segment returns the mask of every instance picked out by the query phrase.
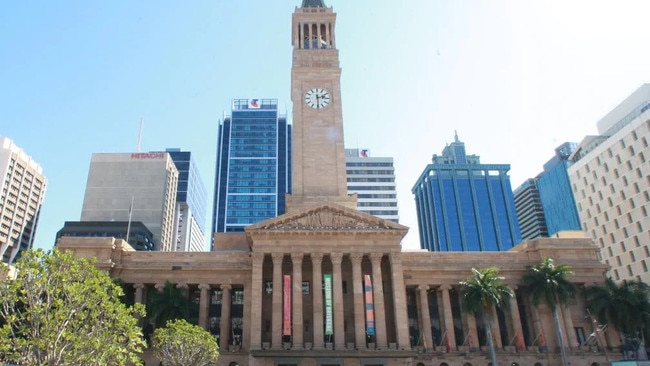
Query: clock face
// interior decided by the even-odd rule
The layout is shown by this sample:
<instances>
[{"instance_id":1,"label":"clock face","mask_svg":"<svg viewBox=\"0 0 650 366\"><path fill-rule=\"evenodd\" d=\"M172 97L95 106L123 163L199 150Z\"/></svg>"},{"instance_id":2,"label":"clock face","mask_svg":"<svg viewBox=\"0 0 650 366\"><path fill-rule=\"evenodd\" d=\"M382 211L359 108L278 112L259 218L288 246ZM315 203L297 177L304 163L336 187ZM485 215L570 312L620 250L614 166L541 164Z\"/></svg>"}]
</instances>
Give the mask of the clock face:
<instances>
[{"instance_id":1,"label":"clock face","mask_svg":"<svg viewBox=\"0 0 650 366\"><path fill-rule=\"evenodd\" d=\"M305 93L304 100L307 105L312 108L317 109L321 109L326 107L330 104L331 100L330 94L326 89L320 88L311 88Z\"/></svg>"}]
</instances>

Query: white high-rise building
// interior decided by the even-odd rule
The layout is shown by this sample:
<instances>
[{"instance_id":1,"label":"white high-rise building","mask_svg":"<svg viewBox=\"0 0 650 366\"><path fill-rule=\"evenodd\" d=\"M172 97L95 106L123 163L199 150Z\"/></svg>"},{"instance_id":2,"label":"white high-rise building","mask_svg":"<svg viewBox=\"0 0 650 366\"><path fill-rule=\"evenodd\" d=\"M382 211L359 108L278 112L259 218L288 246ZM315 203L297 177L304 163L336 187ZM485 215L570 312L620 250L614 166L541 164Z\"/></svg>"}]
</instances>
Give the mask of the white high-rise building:
<instances>
[{"instance_id":1,"label":"white high-rise building","mask_svg":"<svg viewBox=\"0 0 650 366\"><path fill-rule=\"evenodd\" d=\"M348 194L352 194L356 193L358 198L357 205L358 210L378 217L398 223L399 220L393 158L389 157L371 157L368 149L345 149L346 157L347 179Z\"/></svg>"},{"instance_id":2,"label":"white high-rise building","mask_svg":"<svg viewBox=\"0 0 650 366\"><path fill-rule=\"evenodd\" d=\"M644 84L597 123L599 136L587 136L570 157L572 164L568 170L583 229L599 244L602 260L611 267L609 274L614 280L640 280L650 284L650 162L650 84Z\"/></svg>"},{"instance_id":3,"label":"white high-rise building","mask_svg":"<svg viewBox=\"0 0 650 366\"><path fill-rule=\"evenodd\" d=\"M178 171L169 153L165 152L153 152L151 153L96 153L92 156L81 216L81 221L140 221L154 234L155 250L166 251L175 251L175 213L178 179Z\"/></svg>"},{"instance_id":4,"label":"white high-rise building","mask_svg":"<svg viewBox=\"0 0 650 366\"><path fill-rule=\"evenodd\" d=\"M0 200L0 255L4 263L11 264L17 259L22 251L32 248L41 207L43 202L46 189L47 181L43 174L42 167L38 164L9 138L0 137L0 183L1 187Z\"/></svg>"}]
</instances>

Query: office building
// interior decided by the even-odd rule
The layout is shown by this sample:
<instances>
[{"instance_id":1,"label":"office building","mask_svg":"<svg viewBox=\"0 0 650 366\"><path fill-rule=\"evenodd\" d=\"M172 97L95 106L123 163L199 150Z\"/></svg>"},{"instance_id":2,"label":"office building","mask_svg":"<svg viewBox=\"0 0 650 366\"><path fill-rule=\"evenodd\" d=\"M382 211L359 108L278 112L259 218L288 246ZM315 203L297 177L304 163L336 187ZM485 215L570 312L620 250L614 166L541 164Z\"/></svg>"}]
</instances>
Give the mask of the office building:
<instances>
[{"instance_id":1,"label":"office building","mask_svg":"<svg viewBox=\"0 0 650 366\"><path fill-rule=\"evenodd\" d=\"M577 205L582 227L599 246L603 261L611 267L609 274L614 280L640 280L650 283L650 182L650 147L650 84L644 84L624 100L597 123L599 136L588 136L581 142L571 156L572 163L568 170L573 191Z\"/></svg>"},{"instance_id":2,"label":"office building","mask_svg":"<svg viewBox=\"0 0 650 366\"><path fill-rule=\"evenodd\" d=\"M533 239L541 237L548 237L548 233L542 205L536 179L528 179L513 191L516 212L523 240Z\"/></svg>"},{"instance_id":3,"label":"office building","mask_svg":"<svg viewBox=\"0 0 650 366\"><path fill-rule=\"evenodd\" d=\"M402 252L401 241L409 228L357 210L356 195L348 195L341 106L340 70L336 37L336 14L320 0L304 0L292 16L292 48L293 155L292 194L287 196L287 213L246 227L243 232L215 233L215 251L207 253L144 253L131 250L125 241L111 238L62 238L58 246L75 250L79 255L99 257L98 265L120 279L128 291L128 301L146 303L148 296L168 280L181 288L191 301L189 319L215 335L221 347L217 366L435 366L487 365L486 352L481 351L490 339L494 339L499 365L555 366L560 361L552 312L533 306L525 291L518 289L508 305L512 311L504 311L493 320L493 337L485 339L482 324L473 314L461 311L461 289L458 282L467 278L474 266L498 266L511 285L517 284L527 267L557 252L557 247L568 248L561 262L574 268L573 283L602 283L605 266L598 259L591 239L546 238L524 243L506 252L470 253ZM558 320L567 330L563 345L572 366L591 366L606 363L605 354L579 348L577 335L591 331L591 322L585 318L585 302L580 295L558 310ZM607 329L607 346L620 346L620 339L613 328ZM150 366L161 362L147 350L142 356Z\"/></svg>"},{"instance_id":4,"label":"office building","mask_svg":"<svg viewBox=\"0 0 650 366\"><path fill-rule=\"evenodd\" d=\"M153 234L142 222L138 221L66 221L63 228L58 231L56 235L56 243L62 237L102 237L122 239L126 240L135 250L146 251L152 251L156 247Z\"/></svg>"},{"instance_id":5,"label":"office building","mask_svg":"<svg viewBox=\"0 0 650 366\"><path fill-rule=\"evenodd\" d=\"M178 171L170 155L164 152L141 153L96 153L92 155L80 221L141 221L154 235L155 249L162 251L174 251L174 221L177 193Z\"/></svg>"},{"instance_id":6,"label":"office building","mask_svg":"<svg viewBox=\"0 0 650 366\"><path fill-rule=\"evenodd\" d=\"M455 136L454 142L445 147L441 155L434 155L432 161L424 170L411 190L415 196L421 248L431 251L501 251L508 250L521 241L521 236L508 172L510 168L510 164L481 164L479 155L466 155L465 145Z\"/></svg>"},{"instance_id":7,"label":"office building","mask_svg":"<svg viewBox=\"0 0 650 366\"><path fill-rule=\"evenodd\" d=\"M285 195L291 191L291 170L290 166L291 156L291 126L287 124L286 116L279 114L277 99L234 99L231 114L221 122L218 129L217 149L212 228L213 233L243 232L246 226L274 217L285 212Z\"/></svg>"},{"instance_id":8,"label":"office building","mask_svg":"<svg viewBox=\"0 0 650 366\"><path fill-rule=\"evenodd\" d=\"M347 180L348 194L357 194L357 208L359 211L398 223L399 221L394 165L392 157L374 157L370 155L370 151L366 149L355 149L345 149L346 156Z\"/></svg>"},{"instance_id":9,"label":"office building","mask_svg":"<svg viewBox=\"0 0 650 366\"><path fill-rule=\"evenodd\" d=\"M12 140L6 137L0 137L0 183L1 187L0 198L0 251L1 261L8 264L12 264L20 257L20 253L33 247L38 221L46 190L47 181L43 174L43 168L37 163L22 149L15 144Z\"/></svg>"},{"instance_id":10,"label":"office building","mask_svg":"<svg viewBox=\"0 0 650 366\"><path fill-rule=\"evenodd\" d=\"M191 152L174 148L170 148L165 150L171 157L178 171L178 181L175 214L175 235L174 250L179 251L206 251L205 231L206 217L207 193L206 188L196 164L192 156Z\"/></svg>"},{"instance_id":11,"label":"office building","mask_svg":"<svg viewBox=\"0 0 650 366\"><path fill-rule=\"evenodd\" d=\"M539 237L553 236L562 231L582 231L576 203L571 186L568 172L569 158L578 145L572 142L565 142L555 149L555 154L543 167L543 171L534 178L529 179L514 191L515 199L515 205L523 239L533 239Z\"/></svg>"},{"instance_id":12,"label":"office building","mask_svg":"<svg viewBox=\"0 0 650 366\"><path fill-rule=\"evenodd\" d=\"M569 162L568 158L577 147L577 143L566 142L555 149L555 156L548 161L543 167L543 172L536 178L539 191L540 199L543 208L548 235L552 236L561 231L578 231L582 230L576 203L571 186L568 171Z\"/></svg>"}]
</instances>

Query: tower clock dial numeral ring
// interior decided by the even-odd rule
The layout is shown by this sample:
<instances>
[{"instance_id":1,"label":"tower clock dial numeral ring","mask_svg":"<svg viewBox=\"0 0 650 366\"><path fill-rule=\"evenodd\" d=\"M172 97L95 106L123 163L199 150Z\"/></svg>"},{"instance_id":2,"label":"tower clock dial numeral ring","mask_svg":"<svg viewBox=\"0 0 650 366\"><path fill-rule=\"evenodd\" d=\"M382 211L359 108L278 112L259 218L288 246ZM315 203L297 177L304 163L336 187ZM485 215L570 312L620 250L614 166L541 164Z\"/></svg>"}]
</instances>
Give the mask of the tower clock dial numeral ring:
<instances>
[{"instance_id":1,"label":"tower clock dial numeral ring","mask_svg":"<svg viewBox=\"0 0 650 366\"><path fill-rule=\"evenodd\" d=\"M311 88L305 92L304 97L304 101L306 105L312 108L317 109L322 109L326 107L330 104L331 100L330 93L326 89L322 88Z\"/></svg>"}]
</instances>

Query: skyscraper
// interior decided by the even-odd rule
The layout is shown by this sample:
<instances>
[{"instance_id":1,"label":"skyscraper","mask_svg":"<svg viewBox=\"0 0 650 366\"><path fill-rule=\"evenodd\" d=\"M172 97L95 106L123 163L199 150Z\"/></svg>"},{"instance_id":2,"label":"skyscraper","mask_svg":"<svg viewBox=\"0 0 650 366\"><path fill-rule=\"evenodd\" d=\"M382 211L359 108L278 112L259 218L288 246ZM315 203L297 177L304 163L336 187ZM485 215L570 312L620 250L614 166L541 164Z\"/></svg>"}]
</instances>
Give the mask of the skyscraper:
<instances>
[{"instance_id":1,"label":"skyscraper","mask_svg":"<svg viewBox=\"0 0 650 366\"><path fill-rule=\"evenodd\" d=\"M586 136L570 157L572 163L568 170L572 188L577 205L582 227L599 246L602 258L610 267L610 275L616 280L633 280L640 279L646 283L650 282L650 183L650 95L650 84L644 84L624 100L597 123L599 136Z\"/></svg>"},{"instance_id":2,"label":"skyscraper","mask_svg":"<svg viewBox=\"0 0 650 366\"><path fill-rule=\"evenodd\" d=\"M336 14L320 0L303 0L302 6L295 9L292 20L292 92L295 153L293 167L294 193L287 197L287 213L246 227L244 232L221 233L217 250L200 255L181 255L177 253L160 253L153 262L151 253L131 251L125 241L105 238L62 238L62 247L71 249L81 256L96 256L113 260L96 264L106 269L128 289L127 301L144 304L157 286L168 280L181 287L189 300L189 321L209 330L218 340L222 354L217 365L233 364L263 366L294 365L366 366L439 365L486 365L485 352L471 352L471 347L482 348L491 345L507 352L498 352L497 364L532 365L560 359L554 346L542 358L536 351L541 340L567 348L572 365L603 364L606 357L576 348L578 337L592 323L584 317L584 301L571 301L562 310L561 323L567 328L566 337L555 337L551 312L535 310L526 292L520 291L508 301L510 305L491 320L493 337L483 337L489 324L476 321L475 315L461 310L462 289L459 285L476 265L501 267L505 278L517 282L529 266L556 252L559 244L570 248L561 260L577 272L571 279L583 283L599 283L605 266L598 261L590 239L540 239L500 253L430 253L403 251L400 243L409 228L356 210L356 195L348 195L342 132L340 76L335 31ZM162 360L145 350L146 364L159 364ZM620 347L619 337L607 336L609 346Z\"/></svg>"},{"instance_id":3,"label":"skyscraper","mask_svg":"<svg viewBox=\"0 0 650 366\"><path fill-rule=\"evenodd\" d=\"M157 245L156 250L167 251L174 251L174 222L175 206L177 195L178 171L170 155L165 152L154 152L150 153L96 153L92 155L80 221L141 221L154 235L154 240Z\"/></svg>"},{"instance_id":4,"label":"skyscraper","mask_svg":"<svg viewBox=\"0 0 650 366\"><path fill-rule=\"evenodd\" d=\"M202 179L197 166L189 151L182 151L176 148L170 148L165 150L171 157L179 173L178 180L175 215L175 241L174 250L179 251L205 251L205 228L207 197L206 187Z\"/></svg>"},{"instance_id":5,"label":"skyscraper","mask_svg":"<svg viewBox=\"0 0 650 366\"><path fill-rule=\"evenodd\" d=\"M466 155L464 142L460 142L456 134L455 141L444 148L441 156L434 155L432 161L425 169L411 190L415 196L421 247L430 251L501 251L510 249L521 241L520 227L517 220L512 191L508 174L510 164L480 164L480 157L476 155Z\"/></svg>"},{"instance_id":6,"label":"skyscraper","mask_svg":"<svg viewBox=\"0 0 650 366\"><path fill-rule=\"evenodd\" d=\"M548 161L543 167L543 172L536 178L541 202L543 207L547 230L549 235L554 235L561 231L577 231L582 229L575 200L571 186L568 171L569 161L569 157L578 145L572 142L566 142L555 149L555 156Z\"/></svg>"},{"instance_id":7,"label":"skyscraper","mask_svg":"<svg viewBox=\"0 0 650 366\"><path fill-rule=\"evenodd\" d=\"M347 184L349 194L357 194L357 210L398 223L399 221L394 165L392 157L372 157L367 149L346 149Z\"/></svg>"},{"instance_id":8,"label":"skyscraper","mask_svg":"<svg viewBox=\"0 0 650 366\"><path fill-rule=\"evenodd\" d=\"M548 237L548 232L542 204L536 179L528 179L513 191L516 213L520 228L522 240L534 239L541 237Z\"/></svg>"},{"instance_id":9,"label":"skyscraper","mask_svg":"<svg viewBox=\"0 0 650 366\"><path fill-rule=\"evenodd\" d=\"M23 150L16 145L10 138L0 137L0 182L1 186L0 201L0 254L4 263L11 264L19 257L21 252L33 247L41 207L45 196L47 181L43 174L42 167L38 164Z\"/></svg>"},{"instance_id":10,"label":"skyscraper","mask_svg":"<svg viewBox=\"0 0 650 366\"><path fill-rule=\"evenodd\" d=\"M219 124L218 134L212 228L212 233L243 232L246 226L274 217L285 212L285 194L291 191L290 167L291 153L291 126L287 124L286 116L278 114L277 99L234 99L231 114Z\"/></svg>"}]
</instances>

